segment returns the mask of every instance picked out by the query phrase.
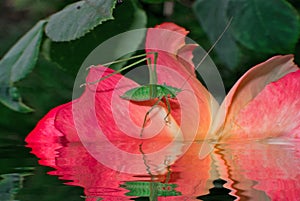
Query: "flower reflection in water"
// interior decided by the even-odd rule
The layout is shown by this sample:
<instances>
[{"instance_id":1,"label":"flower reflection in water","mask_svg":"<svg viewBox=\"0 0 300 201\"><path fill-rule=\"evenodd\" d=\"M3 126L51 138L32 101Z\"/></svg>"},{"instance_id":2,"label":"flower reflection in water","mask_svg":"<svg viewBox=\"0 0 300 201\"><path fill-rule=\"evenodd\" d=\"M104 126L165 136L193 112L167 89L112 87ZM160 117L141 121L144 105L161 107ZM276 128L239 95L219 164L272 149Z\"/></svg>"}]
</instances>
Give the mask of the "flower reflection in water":
<instances>
[{"instance_id":1,"label":"flower reflection in water","mask_svg":"<svg viewBox=\"0 0 300 201\"><path fill-rule=\"evenodd\" d=\"M278 139L271 139L258 142L244 142L223 144L219 146L219 150L217 151L226 165L226 171L232 181L236 181L231 185L235 188L240 190L237 195L245 200L268 200L267 197L271 200L291 200L289 201L299 200L300 190L300 185L299 181L300 177L300 143L299 141L276 138Z\"/></svg>"},{"instance_id":2,"label":"flower reflection in water","mask_svg":"<svg viewBox=\"0 0 300 201\"><path fill-rule=\"evenodd\" d=\"M60 179L67 180L66 184L79 186L83 187L86 196L86 200L96 200L100 197L106 200L128 200L132 197L146 196L151 197L153 201L155 197L164 196L171 196L163 199L174 200L181 200L184 198L188 198L205 193L211 185L207 185L209 177L210 161L209 157L203 160L198 159L199 144L195 143L190 147L189 151L184 154L173 166L170 166L165 174L157 175L142 174L136 175L123 173L107 167L98 162L86 149L80 141L69 142L66 137L54 132L50 135L44 135L43 131L48 130L53 126L53 121L54 117L50 115L56 114L56 108L43 118L35 129L26 139L28 147L32 148L32 153L40 158L39 164L53 167L55 169L48 174L59 176ZM99 146L99 151L105 151L109 155L106 148L106 144L98 144L94 146ZM127 142L127 145L133 147L140 147L140 143ZM147 161L146 155L143 162L145 171L147 172L147 165L152 161ZM152 182L147 184L146 182Z\"/></svg>"},{"instance_id":3,"label":"flower reflection in water","mask_svg":"<svg viewBox=\"0 0 300 201\"><path fill-rule=\"evenodd\" d=\"M197 152L193 152L201 144L193 143L190 150L173 165L169 166L169 170L166 174L158 175L139 175L127 174L113 170L101 164L88 153L83 145L79 142L65 143L62 137L58 137L56 147L49 147L49 143L29 140L28 146L32 148L32 152L40 158L40 164L50 166L55 169L48 174L58 176L62 180L67 180L65 184L79 186L83 187L86 196L86 200L96 200L99 198L106 200L128 200L139 197L147 197L151 200L212 200L210 199L220 200L298 200L300 189L300 142L294 141L287 141L284 139L257 141L241 142L218 144L215 150L210 156L203 160L199 160ZM132 146L140 146L138 145L130 144ZM49 138L49 142L54 139Z\"/></svg>"}]
</instances>

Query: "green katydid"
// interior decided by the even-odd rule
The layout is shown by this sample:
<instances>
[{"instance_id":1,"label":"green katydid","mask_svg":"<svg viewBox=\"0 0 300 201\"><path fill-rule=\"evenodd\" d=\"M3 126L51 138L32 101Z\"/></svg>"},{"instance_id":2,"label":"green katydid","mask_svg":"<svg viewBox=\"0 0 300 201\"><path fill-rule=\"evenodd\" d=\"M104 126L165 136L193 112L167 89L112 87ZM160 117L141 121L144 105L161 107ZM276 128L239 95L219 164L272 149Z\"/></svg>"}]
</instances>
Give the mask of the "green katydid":
<instances>
[{"instance_id":1,"label":"green katydid","mask_svg":"<svg viewBox=\"0 0 300 201\"><path fill-rule=\"evenodd\" d=\"M157 61L158 53L156 52L149 52L144 54L138 55L130 58L118 60L104 64L103 66L114 64L141 57L143 57L149 54L153 54L154 56L153 69L152 67L150 58L144 58L133 63L118 70L113 73L103 77L102 78L92 82L88 82L81 85L82 86L86 85L95 84L108 78L116 74L133 67L140 63L145 62L143 61L148 61L149 79L149 84L136 87L125 92L121 97L122 98L131 101L141 102L146 101L157 99L153 106L148 110L144 118L142 129L144 128L147 120L147 118L151 111L160 103L164 97L167 108L167 114L164 118L165 121L168 122L167 119L171 111L171 107L168 98L176 98L177 94L182 91L181 89L163 84L164 85L157 84L156 61Z\"/></svg>"},{"instance_id":2,"label":"green katydid","mask_svg":"<svg viewBox=\"0 0 300 201\"><path fill-rule=\"evenodd\" d=\"M123 71L133 67L140 63L146 61L148 62L149 78L149 84L144 85L131 89L127 91L120 97L127 100L131 101L142 102L157 99L157 101L153 105L147 112L145 115L142 127L141 136L146 123L148 116L155 107L156 106L165 99L165 103L167 107L167 113L164 119L168 123L168 117L171 112L171 108L170 103L168 99L176 99L177 94L181 92L184 86L192 76L191 75L186 79L181 88L178 88L164 84L158 84L157 82L156 61L157 63L158 53L156 52L150 52L143 54L124 59L119 60L103 64L105 66L122 62L147 56L149 54L154 54L153 69L152 67L150 58L143 58L110 74L92 82L88 82L81 85L81 86L95 84ZM200 66L222 37L228 28L232 20L232 17L229 22L223 31L208 51L203 57L199 63L196 67L195 70Z\"/></svg>"}]
</instances>

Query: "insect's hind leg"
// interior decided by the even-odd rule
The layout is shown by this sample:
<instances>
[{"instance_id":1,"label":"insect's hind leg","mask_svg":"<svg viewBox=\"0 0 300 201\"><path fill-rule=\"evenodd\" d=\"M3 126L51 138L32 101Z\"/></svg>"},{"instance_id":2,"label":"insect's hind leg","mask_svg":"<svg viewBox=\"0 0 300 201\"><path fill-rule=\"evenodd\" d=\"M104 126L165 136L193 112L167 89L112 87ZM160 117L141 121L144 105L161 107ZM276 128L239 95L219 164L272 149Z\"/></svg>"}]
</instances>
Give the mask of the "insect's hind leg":
<instances>
[{"instance_id":1,"label":"insect's hind leg","mask_svg":"<svg viewBox=\"0 0 300 201\"><path fill-rule=\"evenodd\" d=\"M160 103L158 102L161 102L163 97L162 97L158 98L158 99L154 104L147 112L145 115L143 123L142 128L140 135L141 138L142 136L142 134L145 127L148 115L149 115L154 108L156 106Z\"/></svg>"},{"instance_id":2,"label":"insect's hind leg","mask_svg":"<svg viewBox=\"0 0 300 201\"><path fill-rule=\"evenodd\" d=\"M164 118L164 120L166 123L170 123L168 119L169 116L171 112L171 107L170 103L168 99L168 97L165 97L167 109L167 114Z\"/></svg>"}]
</instances>

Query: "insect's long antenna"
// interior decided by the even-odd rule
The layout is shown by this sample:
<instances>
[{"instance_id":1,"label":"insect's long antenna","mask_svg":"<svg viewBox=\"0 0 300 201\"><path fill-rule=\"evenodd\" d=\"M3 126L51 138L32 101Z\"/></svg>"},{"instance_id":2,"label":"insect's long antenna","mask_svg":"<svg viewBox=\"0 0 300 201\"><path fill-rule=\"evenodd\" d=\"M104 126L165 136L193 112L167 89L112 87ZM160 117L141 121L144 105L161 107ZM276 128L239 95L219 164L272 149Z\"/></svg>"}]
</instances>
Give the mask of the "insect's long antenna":
<instances>
[{"instance_id":1,"label":"insect's long antenna","mask_svg":"<svg viewBox=\"0 0 300 201\"><path fill-rule=\"evenodd\" d=\"M148 58L144 58L140 60L135 62L116 71L108 75L96 80L91 82L87 82L80 85L80 87L82 87L88 85L92 85L104 80L114 75L122 72L123 71L133 67L136 65L145 61L149 59ZM109 65L118 63L134 59L146 56L146 55L151 54L157 55L157 52L150 52L143 54L131 57L131 58L122 59L117 61L113 61L102 65L103 66L107 66ZM98 67L90 67L86 69L96 68Z\"/></svg>"},{"instance_id":2,"label":"insect's long antenna","mask_svg":"<svg viewBox=\"0 0 300 201\"><path fill-rule=\"evenodd\" d=\"M223 31L219 36L217 39L207 52L203 57L195 68L196 71L200 66L202 64L212 51L221 39L230 26L233 18L231 17ZM181 90L184 86L189 80L192 76L191 74L184 82L180 88Z\"/></svg>"},{"instance_id":3,"label":"insect's long antenna","mask_svg":"<svg viewBox=\"0 0 300 201\"><path fill-rule=\"evenodd\" d=\"M147 60L147 58L143 58L145 59L142 59L131 64L122 68L122 69L117 70L114 72L108 75L96 80L92 82L87 82L80 85L80 87L82 87L88 85L92 85L104 80L116 74L121 72L134 66Z\"/></svg>"},{"instance_id":4,"label":"insect's long antenna","mask_svg":"<svg viewBox=\"0 0 300 201\"><path fill-rule=\"evenodd\" d=\"M144 54L133 56L129 58L122 59L115 61L110 62L103 64L100 65L102 66L108 66L110 65L119 63L127 61L138 58L146 56L148 56L146 55L150 53L146 53ZM88 70L92 68L100 68L96 66L91 66L86 69L87 70Z\"/></svg>"}]
</instances>

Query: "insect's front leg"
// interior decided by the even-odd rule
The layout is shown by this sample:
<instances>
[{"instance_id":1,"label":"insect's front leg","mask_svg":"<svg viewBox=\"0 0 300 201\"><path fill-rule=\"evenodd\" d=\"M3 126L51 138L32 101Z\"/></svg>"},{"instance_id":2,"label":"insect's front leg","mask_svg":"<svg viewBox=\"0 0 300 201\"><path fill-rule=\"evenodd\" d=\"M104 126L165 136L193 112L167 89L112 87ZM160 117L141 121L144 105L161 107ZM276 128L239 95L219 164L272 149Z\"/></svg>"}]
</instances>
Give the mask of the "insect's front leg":
<instances>
[{"instance_id":1,"label":"insect's front leg","mask_svg":"<svg viewBox=\"0 0 300 201\"><path fill-rule=\"evenodd\" d=\"M154 104L147 112L145 115L143 123L142 128L140 135L141 138L142 136L142 135L144 128L146 124L147 118L150 113L154 108L156 106L157 106L162 99L163 97L159 98L158 99Z\"/></svg>"}]
</instances>

